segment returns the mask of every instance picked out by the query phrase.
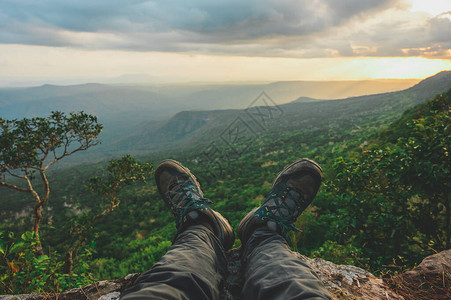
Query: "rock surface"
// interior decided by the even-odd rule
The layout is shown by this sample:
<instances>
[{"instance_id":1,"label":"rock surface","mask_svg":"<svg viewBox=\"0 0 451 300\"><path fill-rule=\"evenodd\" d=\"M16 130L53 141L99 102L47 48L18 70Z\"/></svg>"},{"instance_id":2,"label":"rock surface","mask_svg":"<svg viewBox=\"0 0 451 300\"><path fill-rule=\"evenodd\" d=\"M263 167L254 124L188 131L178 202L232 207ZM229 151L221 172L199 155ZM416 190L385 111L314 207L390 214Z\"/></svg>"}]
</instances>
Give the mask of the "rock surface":
<instances>
[{"instance_id":1,"label":"rock surface","mask_svg":"<svg viewBox=\"0 0 451 300\"><path fill-rule=\"evenodd\" d=\"M85 287L72 289L59 294L38 294L16 295L10 295L0 296L0 300L49 300L55 299L62 300L87 300L85 299L94 300L114 300L119 299L120 293L125 289L131 285L140 274L136 273L137 274L130 274L120 279L109 281L100 281Z\"/></svg>"},{"instance_id":2,"label":"rock surface","mask_svg":"<svg viewBox=\"0 0 451 300\"><path fill-rule=\"evenodd\" d=\"M451 299L451 249L449 249L427 257L414 269L393 277L387 281L393 289L395 291L406 299Z\"/></svg>"},{"instance_id":3,"label":"rock surface","mask_svg":"<svg viewBox=\"0 0 451 300\"><path fill-rule=\"evenodd\" d=\"M335 299L405 299L394 293L382 279L376 277L367 271L357 267L349 265L338 265L328 261L318 258L312 259L297 253L298 257L315 271L320 279ZM242 284L241 269L238 250L233 250L228 254L229 267L228 265L229 276L227 280L228 285L223 295L223 299L240 299L240 293Z\"/></svg>"},{"instance_id":4,"label":"rock surface","mask_svg":"<svg viewBox=\"0 0 451 300\"><path fill-rule=\"evenodd\" d=\"M394 293L383 280L360 268L350 265L338 265L318 258L313 259L300 255L298 256L317 273L323 283L330 292L334 299L402 299L404 298Z\"/></svg>"},{"instance_id":5,"label":"rock surface","mask_svg":"<svg viewBox=\"0 0 451 300\"><path fill-rule=\"evenodd\" d=\"M299 254L297 256L316 272L323 283L331 293L334 299L450 299L451 249L428 257L415 269L394 277L385 282L381 279L362 269L351 265L337 265L319 258L312 259ZM58 294L0 295L0 300L36 300L40 299L77 300L114 300L119 299L120 293L132 284L139 274L130 274L122 278L112 281L101 281L86 287L74 289ZM233 300L239 299L242 282L241 273L241 266L239 258L239 249L233 249L228 253L229 263L228 269L230 274L227 279L226 286L222 294L222 299ZM442 282L434 282L438 287L431 293L431 287L423 294L414 294L420 285L425 285L432 279L442 278Z\"/></svg>"}]
</instances>

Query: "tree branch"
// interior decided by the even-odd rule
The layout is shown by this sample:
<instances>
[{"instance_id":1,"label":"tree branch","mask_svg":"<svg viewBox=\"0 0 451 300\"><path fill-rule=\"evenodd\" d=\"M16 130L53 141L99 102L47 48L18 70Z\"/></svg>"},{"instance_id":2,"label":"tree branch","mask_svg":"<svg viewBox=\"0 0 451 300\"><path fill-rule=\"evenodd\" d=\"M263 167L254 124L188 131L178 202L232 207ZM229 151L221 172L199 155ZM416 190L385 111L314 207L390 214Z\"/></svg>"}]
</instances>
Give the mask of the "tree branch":
<instances>
[{"instance_id":1,"label":"tree branch","mask_svg":"<svg viewBox=\"0 0 451 300\"><path fill-rule=\"evenodd\" d=\"M40 172L41 176L42 179L44 183L45 196L41 198L42 205L48 198L50 193L49 183L46 175L44 171L42 171Z\"/></svg>"},{"instance_id":2,"label":"tree branch","mask_svg":"<svg viewBox=\"0 0 451 300\"><path fill-rule=\"evenodd\" d=\"M13 173L10 169L6 167L7 166L2 164L1 166L5 169L5 171L9 173L11 176L22 179L25 179L25 176L21 176Z\"/></svg>"},{"instance_id":3,"label":"tree branch","mask_svg":"<svg viewBox=\"0 0 451 300\"><path fill-rule=\"evenodd\" d=\"M26 176L24 178L26 181L28 185L30 191L36 199L36 200L40 201L39 197L36 192L33 188L30 180L28 176L28 166L25 170L25 172Z\"/></svg>"},{"instance_id":4,"label":"tree branch","mask_svg":"<svg viewBox=\"0 0 451 300\"><path fill-rule=\"evenodd\" d=\"M5 182L2 179L0 182L1 187L2 186L6 186L6 187L14 189L22 192L31 193L31 190L20 187L16 185Z\"/></svg>"},{"instance_id":5,"label":"tree branch","mask_svg":"<svg viewBox=\"0 0 451 300\"><path fill-rule=\"evenodd\" d=\"M68 153L66 151L60 156L56 156L56 155L54 150L55 158L52 162L51 162L46 165L42 170L45 172L48 168L63 158L67 156L69 156L79 151L88 149L90 147L86 146L82 146Z\"/></svg>"},{"instance_id":6,"label":"tree branch","mask_svg":"<svg viewBox=\"0 0 451 300\"><path fill-rule=\"evenodd\" d=\"M66 260L66 273L72 273L72 267L73 263L72 258L73 254L83 243L87 238L89 230L93 227L96 222L105 216L113 211L120 203L119 199L114 203L115 194L114 192L110 199L110 206L106 207L103 211L92 219L88 225L84 227L77 240L74 244L71 245L67 251Z\"/></svg>"},{"instance_id":7,"label":"tree branch","mask_svg":"<svg viewBox=\"0 0 451 300\"><path fill-rule=\"evenodd\" d=\"M42 169L44 162L47 157L49 152L48 150L44 151L40 148L43 154L44 154L42 158L40 160L40 169Z\"/></svg>"}]
</instances>

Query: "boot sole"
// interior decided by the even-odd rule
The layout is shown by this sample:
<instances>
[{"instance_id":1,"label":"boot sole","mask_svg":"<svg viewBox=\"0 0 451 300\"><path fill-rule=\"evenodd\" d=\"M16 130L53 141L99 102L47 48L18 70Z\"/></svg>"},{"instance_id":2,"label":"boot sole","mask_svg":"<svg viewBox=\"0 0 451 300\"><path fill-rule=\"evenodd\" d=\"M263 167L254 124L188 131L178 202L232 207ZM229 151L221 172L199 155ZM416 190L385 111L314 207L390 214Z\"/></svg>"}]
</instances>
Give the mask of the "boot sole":
<instances>
[{"instance_id":1,"label":"boot sole","mask_svg":"<svg viewBox=\"0 0 451 300\"><path fill-rule=\"evenodd\" d=\"M203 193L200 187L200 185L196 177L192 174L190 170L177 161L172 159L166 159L162 161L161 161L156 168L154 175L155 179L159 178L160 174L160 172L162 172L164 166L167 166L176 167L176 169L180 169L193 179L194 182L198 188L202 197L203 197ZM156 181L159 193L163 198L164 200L164 196L160 189L157 179Z\"/></svg>"},{"instance_id":2,"label":"boot sole","mask_svg":"<svg viewBox=\"0 0 451 300\"><path fill-rule=\"evenodd\" d=\"M288 165L278 174L273 183L273 187L277 182L281 176L293 174L301 171L305 171L307 169L314 172L321 180L322 178L322 168L319 164L314 161L310 159L304 158L302 158L295 161ZM300 165L294 168L292 167L296 165ZM289 169L292 168L292 170Z\"/></svg>"}]
</instances>

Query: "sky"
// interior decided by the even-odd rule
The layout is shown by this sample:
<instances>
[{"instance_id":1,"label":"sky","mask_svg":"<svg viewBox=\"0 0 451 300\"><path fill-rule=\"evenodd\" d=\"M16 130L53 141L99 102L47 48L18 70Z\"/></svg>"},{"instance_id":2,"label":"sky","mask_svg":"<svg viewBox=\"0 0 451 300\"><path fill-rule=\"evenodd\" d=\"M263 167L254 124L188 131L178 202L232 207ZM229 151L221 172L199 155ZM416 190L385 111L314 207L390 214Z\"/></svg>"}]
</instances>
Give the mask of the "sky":
<instances>
[{"instance_id":1,"label":"sky","mask_svg":"<svg viewBox=\"0 0 451 300\"><path fill-rule=\"evenodd\" d=\"M167 0L157 1L135 0L0 0L0 86L18 86L57 83L62 84L132 80L160 83L179 82L192 82L310 80L353 80L379 78L423 78L451 68L451 0L187 0Z\"/></svg>"}]
</instances>

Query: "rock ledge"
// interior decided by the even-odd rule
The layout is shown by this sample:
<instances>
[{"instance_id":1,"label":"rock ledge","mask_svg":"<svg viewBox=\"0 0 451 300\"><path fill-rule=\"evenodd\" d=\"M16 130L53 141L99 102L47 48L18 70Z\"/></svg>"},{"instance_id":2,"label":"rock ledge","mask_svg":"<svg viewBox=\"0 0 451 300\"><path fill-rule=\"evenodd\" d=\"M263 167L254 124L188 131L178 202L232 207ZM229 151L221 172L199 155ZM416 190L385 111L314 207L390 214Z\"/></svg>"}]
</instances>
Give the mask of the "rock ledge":
<instances>
[{"instance_id":1,"label":"rock ledge","mask_svg":"<svg viewBox=\"0 0 451 300\"><path fill-rule=\"evenodd\" d=\"M446 250L437 254L427 257L417 268L386 280L376 277L367 271L351 265L339 265L318 258L312 259L297 253L299 258L313 269L326 287L331 293L334 299L451 299L451 293L449 289L451 281L451 250ZM120 293L132 284L139 274L135 273L116 280L108 281L100 281L94 284L81 288L77 288L57 294L2 295L0 300L80 300L114 300L119 299ZM222 299L233 300L240 299L240 292L242 283L241 272L241 266L239 258L239 249L232 249L227 254L229 261L229 274L225 288L222 294ZM426 291L421 293L420 285L425 285ZM424 284L429 282L435 283L434 287Z\"/></svg>"}]
</instances>

